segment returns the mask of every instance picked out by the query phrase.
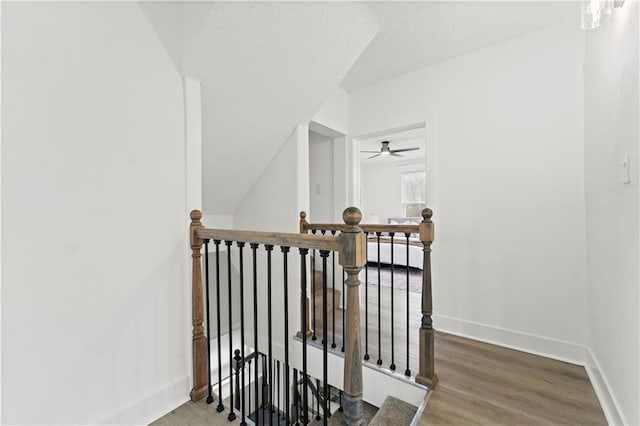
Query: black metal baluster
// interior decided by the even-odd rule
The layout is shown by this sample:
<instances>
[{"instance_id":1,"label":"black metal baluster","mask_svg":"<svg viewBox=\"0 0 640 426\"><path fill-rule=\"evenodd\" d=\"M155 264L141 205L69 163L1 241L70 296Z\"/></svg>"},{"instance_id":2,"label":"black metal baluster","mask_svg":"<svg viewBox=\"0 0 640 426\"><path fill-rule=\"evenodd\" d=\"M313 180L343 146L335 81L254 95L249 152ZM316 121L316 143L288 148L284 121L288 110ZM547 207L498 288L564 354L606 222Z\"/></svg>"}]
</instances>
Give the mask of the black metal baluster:
<instances>
[{"instance_id":1,"label":"black metal baluster","mask_svg":"<svg viewBox=\"0 0 640 426\"><path fill-rule=\"evenodd\" d=\"M255 424L258 425L260 411L259 400L259 394L258 373L259 367L258 336L258 307L257 298L258 300L257 291L257 249L260 245L256 243L250 243L250 247L252 251L252 261L253 283L253 312L254 352L256 361L254 370L255 376L254 386L255 394L255 405L256 411Z\"/></svg>"},{"instance_id":2,"label":"black metal baluster","mask_svg":"<svg viewBox=\"0 0 640 426\"><path fill-rule=\"evenodd\" d=\"M299 403L298 382L298 370L294 368L293 371L294 394L293 396L294 400L294 413L296 424L295 422L296 426L300 425L299 424Z\"/></svg>"},{"instance_id":3,"label":"black metal baluster","mask_svg":"<svg viewBox=\"0 0 640 426\"><path fill-rule=\"evenodd\" d=\"M406 245L406 369L404 374L408 377L412 376L409 364L410 355L409 354L409 339L410 317L409 312L410 308L409 304L410 300L409 294L410 286L409 281L410 275L409 264L410 266L409 257L410 248L409 245L409 241L410 233L405 233Z\"/></svg>"},{"instance_id":4,"label":"black metal baluster","mask_svg":"<svg viewBox=\"0 0 640 426\"><path fill-rule=\"evenodd\" d=\"M270 409L268 406L268 393L270 384L266 382L267 368L267 360L265 355L263 353L262 358L263 362L262 363L262 377L263 381L262 390L262 414L263 412L262 421L262 425L265 425L266 412L268 408L270 412Z\"/></svg>"},{"instance_id":5,"label":"black metal baluster","mask_svg":"<svg viewBox=\"0 0 640 426\"><path fill-rule=\"evenodd\" d=\"M240 387L240 373L241 361L240 350L236 349L234 352L235 372L235 385L236 389L235 400L232 402L237 410L240 410L240 395L239 391Z\"/></svg>"},{"instance_id":6,"label":"black metal baluster","mask_svg":"<svg viewBox=\"0 0 640 426\"><path fill-rule=\"evenodd\" d=\"M342 398L343 392L342 390L339 390L339 412L343 412Z\"/></svg>"},{"instance_id":7,"label":"black metal baluster","mask_svg":"<svg viewBox=\"0 0 640 426\"><path fill-rule=\"evenodd\" d=\"M315 416L316 421L319 421L321 419L320 414L320 380L318 379L316 379L316 388L317 392L316 405L316 418Z\"/></svg>"},{"instance_id":8,"label":"black metal baluster","mask_svg":"<svg viewBox=\"0 0 640 426\"><path fill-rule=\"evenodd\" d=\"M367 261L365 264L365 281L364 285L365 293L365 351L364 360L369 360L370 358L368 351L368 330L369 326L368 319L368 243L369 233L366 231L365 236L367 242L366 247L366 255Z\"/></svg>"},{"instance_id":9,"label":"black metal baluster","mask_svg":"<svg viewBox=\"0 0 640 426\"><path fill-rule=\"evenodd\" d=\"M342 267L342 341L341 352L345 353L344 352L345 344L345 319L346 303L345 305L346 300L345 289L346 273Z\"/></svg>"},{"instance_id":10,"label":"black metal baluster","mask_svg":"<svg viewBox=\"0 0 640 426\"><path fill-rule=\"evenodd\" d=\"M332 343L331 347L336 349L335 336L335 322L336 324L335 317L336 313L335 298L336 275L335 264L335 251L331 251L332 261ZM336 230L332 230L331 232L332 236L336 234Z\"/></svg>"},{"instance_id":11,"label":"black metal baluster","mask_svg":"<svg viewBox=\"0 0 640 426\"><path fill-rule=\"evenodd\" d=\"M211 338L210 329L210 311L209 288L209 251L208 249L209 239L203 239L205 250L205 289L206 327L207 358L208 393L208 395L206 400L207 404L211 404L214 400L212 394L211 369L210 362L211 364L211 348L210 342Z\"/></svg>"},{"instance_id":12,"label":"black metal baluster","mask_svg":"<svg viewBox=\"0 0 640 426\"><path fill-rule=\"evenodd\" d=\"M247 397L248 403L248 408L249 418L251 415L251 386L248 386L247 389L248 393ZM248 361L248 365L249 379L250 381L251 377L252 359L251 357Z\"/></svg>"},{"instance_id":13,"label":"black metal baluster","mask_svg":"<svg viewBox=\"0 0 640 426\"><path fill-rule=\"evenodd\" d=\"M316 329L316 288L315 265L316 251L317 250L313 249L311 260L311 281L312 303L312 335L311 339L314 341L317 340ZM316 230L312 230L312 235L316 235Z\"/></svg>"},{"instance_id":14,"label":"black metal baluster","mask_svg":"<svg viewBox=\"0 0 640 426\"><path fill-rule=\"evenodd\" d=\"M323 339L323 375L324 389L326 394L326 387L328 380L328 346L327 348L328 339ZM322 279L323 291L326 295L327 287L327 258L329 255L329 251L321 250L320 255L322 259ZM327 335L327 321L328 311L326 298L324 298L323 305L323 335ZM323 407L324 415L324 421L326 425L327 414L326 399Z\"/></svg>"},{"instance_id":15,"label":"black metal baluster","mask_svg":"<svg viewBox=\"0 0 640 426\"><path fill-rule=\"evenodd\" d=\"M282 246L281 250L283 254L284 286L284 362L285 380L284 378L285 396L285 415L286 425L290 424L290 414L289 385L290 387L289 378L289 345L288 316L288 255L290 248L285 246Z\"/></svg>"},{"instance_id":16,"label":"black metal baluster","mask_svg":"<svg viewBox=\"0 0 640 426\"><path fill-rule=\"evenodd\" d=\"M303 423L305 426L308 422L308 396L306 379L307 375L307 322L306 315L307 285L307 259L306 257L310 250L306 248L299 248L299 252L301 256L301 294L302 334L302 355L303 369L302 373L303 387L302 399L303 413ZM326 328L326 320L322 326ZM323 334L323 340L327 340ZM326 304L326 294L324 298Z\"/></svg>"},{"instance_id":17,"label":"black metal baluster","mask_svg":"<svg viewBox=\"0 0 640 426\"><path fill-rule=\"evenodd\" d=\"M233 347L232 330L232 296L231 251L232 241L225 241L225 245L227 246L227 264L228 286L228 301L229 339L229 368L230 410L228 417L228 421L234 421L236 417L234 410L233 368L233 352L232 345Z\"/></svg>"},{"instance_id":18,"label":"black metal baluster","mask_svg":"<svg viewBox=\"0 0 640 426\"><path fill-rule=\"evenodd\" d=\"M377 265L378 281L377 280L378 287L377 291L378 297L378 352L378 356L377 365L382 365L381 350L381 267L380 246L380 242L381 232L376 232L377 240L377 253L378 267Z\"/></svg>"},{"instance_id":19,"label":"black metal baluster","mask_svg":"<svg viewBox=\"0 0 640 426\"><path fill-rule=\"evenodd\" d=\"M391 246L391 363L390 368L393 372L396 369L395 360L394 324L394 313L395 309L394 300L394 276L395 272L394 259L394 253L395 249L394 242L394 232L390 232Z\"/></svg>"},{"instance_id":20,"label":"black metal baluster","mask_svg":"<svg viewBox=\"0 0 640 426\"><path fill-rule=\"evenodd\" d=\"M285 419L287 425L291 424L290 401L290 392L289 385L290 387L289 372L289 366L285 366L285 382L286 386L285 393L285 404L286 404L285 408L284 421Z\"/></svg>"},{"instance_id":21,"label":"black metal baluster","mask_svg":"<svg viewBox=\"0 0 640 426\"><path fill-rule=\"evenodd\" d=\"M272 295L272 279L271 256L273 245L265 245L265 249L267 253L267 296L268 318L268 354L269 376L269 425L272 425L273 421L272 411L273 409L273 361L272 338L273 340L272 331L272 309L271 305Z\"/></svg>"},{"instance_id":22,"label":"black metal baluster","mask_svg":"<svg viewBox=\"0 0 640 426\"><path fill-rule=\"evenodd\" d=\"M277 390L277 395L276 399L277 413L278 422L279 424L280 414L280 361L276 359L276 370Z\"/></svg>"},{"instance_id":23,"label":"black metal baluster","mask_svg":"<svg viewBox=\"0 0 640 426\"><path fill-rule=\"evenodd\" d=\"M222 368L221 361L222 357L221 344L221 327L220 304L220 266L219 251L221 240L214 240L214 244L216 248L215 256L216 260L216 296L217 318L217 335L218 369L218 404L216 410L218 412L224 411L222 387Z\"/></svg>"},{"instance_id":24,"label":"black metal baluster","mask_svg":"<svg viewBox=\"0 0 640 426\"><path fill-rule=\"evenodd\" d=\"M240 350L242 362L240 367L241 369L242 388L241 395L241 426L246 426L245 393L245 386L245 335L244 310L244 263L243 250L245 246L245 242L236 242L239 249L239 265L240 295L240 317L241 323L240 327L241 331L241 346Z\"/></svg>"},{"instance_id":25,"label":"black metal baluster","mask_svg":"<svg viewBox=\"0 0 640 426\"><path fill-rule=\"evenodd\" d=\"M324 292L322 296L323 300L328 297L328 296L327 292L325 287ZM327 337L325 332L322 336L322 340L321 344ZM326 234L326 230L321 230L321 234L324 236ZM323 318L323 322L328 320L327 319L326 316Z\"/></svg>"}]
</instances>

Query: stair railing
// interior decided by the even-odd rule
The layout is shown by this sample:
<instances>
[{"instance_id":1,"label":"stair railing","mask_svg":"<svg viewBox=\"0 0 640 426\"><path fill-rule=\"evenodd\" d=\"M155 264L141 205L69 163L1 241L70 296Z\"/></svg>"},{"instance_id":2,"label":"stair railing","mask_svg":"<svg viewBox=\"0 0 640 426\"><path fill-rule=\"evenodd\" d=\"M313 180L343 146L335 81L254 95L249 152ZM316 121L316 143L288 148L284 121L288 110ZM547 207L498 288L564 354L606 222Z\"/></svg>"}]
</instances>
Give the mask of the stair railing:
<instances>
[{"instance_id":1,"label":"stair railing","mask_svg":"<svg viewBox=\"0 0 640 426\"><path fill-rule=\"evenodd\" d=\"M388 296L382 294L381 277L381 241L385 240L391 244L390 256L391 284L389 296L391 309L390 334L390 356L388 368L396 371L396 346L405 345L405 375L411 378L410 353L411 329L419 325L418 340L418 371L414 381L434 389L438 381L434 363L434 350L433 305L431 271L431 248L434 238L434 225L432 219L433 211L427 208L422 211L422 221L418 224L359 224L369 242L365 251L365 262L368 257L368 252L370 244L378 253L372 257L378 262L364 264L364 351L363 360L368 361L371 356L369 349L377 345L377 365L382 366L385 362L382 355L383 342L381 337L382 325L381 299ZM410 322L410 295L409 291L410 271L410 241L412 234L418 237L422 252L420 324ZM406 274L405 317L404 321L405 329L404 336L395 336L396 324L394 294L394 283L395 271L397 266L403 266ZM306 214L303 210L300 214L299 230L301 234L321 235L334 234L345 231L345 225L332 223L308 223ZM307 312L305 323L311 325L311 329L305 328L313 340L322 333L323 338L328 334L316 329L316 293L312 282L311 312ZM377 317L377 326L370 327L369 310L370 312L369 281L370 268L378 297L372 307L372 316ZM395 261L394 254L402 247L405 263ZM377 334L377 342L373 341L370 346L369 331ZM330 294L335 306L335 280ZM332 340L336 338L334 309ZM343 317L342 322L343 331L347 326ZM327 293L323 292L323 299L327 299ZM377 281L374 279L377 272Z\"/></svg>"},{"instance_id":2,"label":"stair railing","mask_svg":"<svg viewBox=\"0 0 640 426\"><path fill-rule=\"evenodd\" d=\"M234 391L241 394L240 407L241 424L246 424L245 397L245 345L253 345L253 352L263 351L267 353L268 360L267 371L263 368L263 377L268 374L268 407L273 408L274 381L272 376L275 360L272 351L272 316L283 314L281 308L272 313L271 302L272 291L284 291L284 359L282 363L285 395L286 422L290 422L290 375L294 371L289 359L290 352L288 322L288 256L290 249L297 248L300 258L300 288L301 330L307 330L307 263L309 250L318 250L323 260L323 275L325 288L327 259L333 251L338 253L339 262L346 275L345 285L347 289L346 300L344 353L344 371L342 402L345 425L364 425L362 413L362 355L360 330L359 273L366 262L366 237L358 225L362 217L360 210L351 206L343 212L344 224L339 235L308 235L297 233L282 233L243 231L205 228L201 221L202 213L197 210L191 211L190 240L192 255L192 314L193 388L190 394L192 400L199 400L207 396L207 402L212 404L214 393L211 376L211 342L209 294L210 287L209 242L213 242L215 250L215 273L218 357L218 368L217 411L221 412L225 410L221 375L223 355L220 344L221 340L220 291L221 286L220 277L221 263L219 257L221 245L226 246L227 254L229 349L229 421L236 419ZM257 322L258 307L256 253L261 244L267 256L266 277L267 293L266 308L268 312L266 326ZM253 281L254 342L245 342L245 282ZM234 287L240 291L240 345L233 356L232 309L233 305L232 296ZM283 286L272 286L272 254L275 246L280 246L284 271ZM300 374L304 381L309 377L307 369L307 333L300 333L302 344L301 354L292 354L302 358ZM236 283L232 284L231 267L231 257L234 244L237 248L239 275ZM328 395L327 366L327 339L323 341L323 394ZM252 260L252 276L244 279L244 249L248 243ZM258 347L258 334L263 335L268 334L268 349ZM304 386L302 401L308 407L308 386ZM257 387L254 393L256 400L255 407L265 406L265 401L258 405L258 392ZM204 245L205 249L204 280L201 250ZM234 386L233 365L239 367ZM309 421L306 409L302 413L304 424ZM206 311L207 334L204 328L204 315ZM327 409L322 423L327 424ZM248 299L252 293L250 287L246 293ZM256 365L255 387L258 382ZM273 420L273 416L269 416L269 425ZM325 302L325 327L327 322Z\"/></svg>"}]
</instances>

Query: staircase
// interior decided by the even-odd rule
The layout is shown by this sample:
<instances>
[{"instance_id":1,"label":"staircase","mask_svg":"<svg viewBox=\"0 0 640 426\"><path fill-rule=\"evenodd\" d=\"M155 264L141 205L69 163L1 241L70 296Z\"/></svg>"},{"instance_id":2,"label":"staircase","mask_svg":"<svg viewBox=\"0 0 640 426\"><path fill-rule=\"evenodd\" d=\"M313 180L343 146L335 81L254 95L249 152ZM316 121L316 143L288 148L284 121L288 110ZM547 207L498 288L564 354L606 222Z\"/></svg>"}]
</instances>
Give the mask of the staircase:
<instances>
[{"instance_id":1,"label":"staircase","mask_svg":"<svg viewBox=\"0 0 640 426\"><path fill-rule=\"evenodd\" d=\"M191 243L193 263L192 351L194 355L192 401L205 400L209 405L207 411L226 412L228 422L250 423L253 415L277 424L309 423L316 420L362 426L367 421L388 424L392 420L407 425L413 423L429 392L420 379L438 379L433 372L430 275L429 247L432 240L431 211L425 210L423 223L419 225L398 225L389 232L421 233L425 247L421 321L413 321L420 360L419 375L394 370L394 342L398 358L402 353L399 346L409 347L409 315L404 320L404 332L394 335L392 302L390 322L382 324L391 326L390 340L391 358L378 354L378 362L365 362L366 330L362 333L360 281L359 275L366 263L367 237L359 225L361 212L353 207L345 210L343 225L313 225L302 222L299 234L217 229L206 229L200 221L202 214L198 210L191 213ZM206 336L221 335L221 327L228 329L235 324L240 333L228 333L228 346L223 352L220 338L213 342ZM326 235L309 235L304 227L332 227ZM381 323L379 313L377 329L379 352ZM229 377L226 389L222 377ZM320 263L320 271L307 273L317 267ZM207 255L202 259L202 247ZM383 287L378 282L377 293Z\"/></svg>"}]
</instances>

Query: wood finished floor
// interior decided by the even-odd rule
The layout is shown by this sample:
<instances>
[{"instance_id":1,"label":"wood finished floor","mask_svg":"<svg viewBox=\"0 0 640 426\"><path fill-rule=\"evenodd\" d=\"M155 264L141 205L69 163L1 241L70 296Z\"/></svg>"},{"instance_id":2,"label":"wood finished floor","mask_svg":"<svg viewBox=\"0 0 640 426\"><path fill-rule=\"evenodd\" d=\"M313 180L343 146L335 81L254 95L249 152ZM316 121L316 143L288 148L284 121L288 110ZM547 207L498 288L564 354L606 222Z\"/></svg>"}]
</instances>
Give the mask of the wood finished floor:
<instances>
[{"instance_id":1,"label":"wood finished floor","mask_svg":"<svg viewBox=\"0 0 640 426\"><path fill-rule=\"evenodd\" d=\"M440 380L421 418L420 425L606 425L607 423L590 382L583 367L443 333L436 332L436 367ZM158 420L154 425L227 425L228 410L216 414L216 403L208 405L203 401L187 403Z\"/></svg>"},{"instance_id":2,"label":"wood finished floor","mask_svg":"<svg viewBox=\"0 0 640 426\"><path fill-rule=\"evenodd\" d=\"M592 386L583 367L443 333L437 333L435 344L436 357L435 362L440 381L429 401L421 419L420 425L606 425L607 423Z\"/></svg>"}]
</instances>

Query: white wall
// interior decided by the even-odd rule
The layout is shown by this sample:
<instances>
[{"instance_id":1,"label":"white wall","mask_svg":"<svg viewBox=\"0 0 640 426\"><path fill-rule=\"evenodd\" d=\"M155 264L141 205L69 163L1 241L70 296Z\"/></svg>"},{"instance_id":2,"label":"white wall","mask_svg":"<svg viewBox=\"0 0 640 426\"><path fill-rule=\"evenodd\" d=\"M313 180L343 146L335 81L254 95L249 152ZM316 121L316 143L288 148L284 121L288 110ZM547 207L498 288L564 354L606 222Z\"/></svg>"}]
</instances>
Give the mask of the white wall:
<instances>
[{"instance_id":1,"label":"white wall","mask_svg":"<svg viewBox=\"0 0 640 426\"><path fill-rule=\"evenodd\" d=\"M626 2L621 9L615 9L613 16L598 29L586 33L585 68L585 170L586 218L589 312L590 345L595 370L591 372L596 386L607 384L613 404L605 397L603 404L611 423L640 424L639 280L639 233L639 136L639 69L638 65L640 8L638 2ZM622 162L625 154L631 154L631 184L622 184Z\"/></svg>"},{"instance_id":2,"label":"white wall","mask_svg":"<svg viewBox=\"0 0 640 426\"><path fill-rule=\"evenodd\" d=\"M299 210L308 210L309 200L308 192L309 188L309 156L308 127L299 124L293 131L270 162L263 173L253 186L236 211L234 217L234 223L237 229L243 229L263 231L267 230L283 232L298 232Z\"/></svg>"},{"instance_id":3,"label":"white wall","mask_svg":"<svg viewBox=\"0 0 640 426\"><path fill-rule=\"evenodd\" d=\"M348 128L349 94L340 88L336 88L330 95L318 112L314 116L312 120L317 123L343 134L347 134Z\"/></svg>"},{"instance_id":4,"label":"white wall","mask_svg":"<svg viewBox=\"0 0 640 426\"><path fill-rule=\"evenodd\" d=\"M185 311L189 296L187 253L187 214L185 180L184 104L182 79L135 3L2 3L3 92L2 223L3 233L2 274L3 424L37 424L148 423L186 399L190 388L189 313Z\"/></svg>"},{"instance_id":5,"label":"white wall","mask_svg":"<svg viewBox=\"0 0 640 426\"><path fill-rule=\"evenodd\" d=\"M346 136L339 136L333 139L333 201L333 223L343 223L343 213L346 208L352 206L357 206L353 200L355 199L352 189L354 184L353 177L349 172L351 164L357 156L353 154L354 146L352 139Z\"/></svg>"},{"instance_id":6,"label":"white wall","mask_svg":"<svg viewBox=\"0 0 640 426\"><path fill-rule=\"evenodd\" d=\"M186 176L187 198L186 203L189 209L195 209L202 210L202 134L202 112L201 89L200 82L186 75L183 80L184 88L185 119L186 167Z\"/></svg>"},{"instance_id":7,"label":"white wall","mask_svg":"<svg viewBox=\"0 0 640 426\"><path fill-rule=\"evenodd\" d=\"M587 342L586 321L584 206L583 87L582 83L583 37L577 22L570 22L500 44L351 93L349 101L350 134L355 136L435 119L435 200L432 204L436 226L436 240L434 248L434 327L568 359L584 358L584 346Z\"/></svg>"}]
</instances>

